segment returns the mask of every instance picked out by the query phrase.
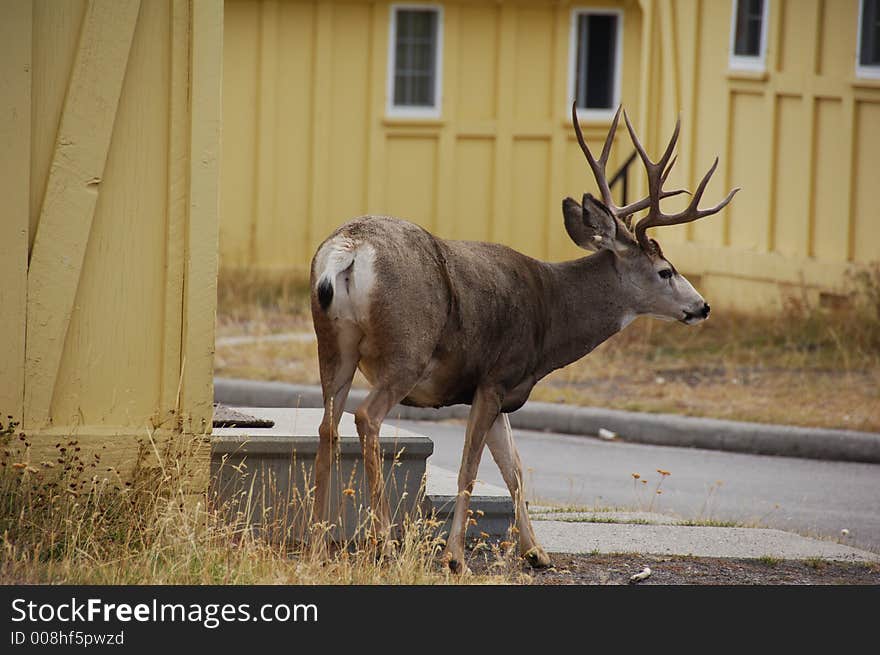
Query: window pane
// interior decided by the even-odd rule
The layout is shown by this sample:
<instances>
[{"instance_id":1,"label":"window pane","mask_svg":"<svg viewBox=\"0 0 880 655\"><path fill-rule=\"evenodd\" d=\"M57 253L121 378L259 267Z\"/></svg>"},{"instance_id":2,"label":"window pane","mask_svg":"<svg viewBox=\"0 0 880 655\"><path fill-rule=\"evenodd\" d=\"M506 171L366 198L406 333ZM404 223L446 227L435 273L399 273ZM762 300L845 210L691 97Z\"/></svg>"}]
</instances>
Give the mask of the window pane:
<instances>
[{"instance_id":1,"label":"window pane","mask_svg":"<svg viewBox=\"0 0 880 655\"><path fill-rule=\"evenodd\" d=\"M394 105L407 105L412 103L409 100L411 95L409 85L409 78L401 75L395 75L394 100Z\"/></svg>"},{"instance_id":2,"label":"window pane","mask_svg":"<svg viewBox=\"0 0 880 655\"><path fill-rule=\"evenodd\" d=\"M760 56L763 15L763 0L740 0L737 4L736 29L734 44L734 54L738 56Z\"/></svg>"},{"instance_id":3,"label":"window pane","mask_svg":"<svg viewBox=\"0 0 880 655\"><path fill-rule=\"evenodd\" d=\"M578 16L577 34L576 83L575 93L578 107L593 109L613 109L617 40L617 15L588 14Z\"/></svg>"},{"instance_id":4,"label":"window pane","mask_svg":"<svg viewBox=\"0 0 880 655\"><path fill-rule=\"evenodd\" d=\"M437 23L438 13L433 10L397 10L396 15L394 97L394 105L401 106L431 107L435 102L434 86L436 73Z\"/></svg>"},{"instance_id":5,"label":"window pane","mask_svg":"<svg viewBox=\"0 0 880 655\"><path fill-rule=\"evenodd\" d=\"M413 47L413 62L412 60L413 69L419 71L428 72L432 70L433 66L433 49L430 44L414 44Z\"/></svg>"},{"instance_id":6,"label":"window pane","mask_svg":"<svg viewBox=\"0 0 880 655\"><path fill-rule=\"evenodd\" d=\"M859 59L859 64L863 66L875 66L880 65L880 0L862 0L862 21L861 44Z\"/></svg>"}]
</instances>

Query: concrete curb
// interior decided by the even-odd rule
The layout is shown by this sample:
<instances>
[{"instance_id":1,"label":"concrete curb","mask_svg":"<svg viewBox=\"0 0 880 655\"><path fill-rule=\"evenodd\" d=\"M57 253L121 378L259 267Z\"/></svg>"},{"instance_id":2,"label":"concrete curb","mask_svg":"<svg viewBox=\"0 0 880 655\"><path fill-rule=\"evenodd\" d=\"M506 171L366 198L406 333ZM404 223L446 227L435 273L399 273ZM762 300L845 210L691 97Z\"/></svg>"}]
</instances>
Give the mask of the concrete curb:
<instances>
[{"instance_id":1,"label":"concrete curb","mask_svg":"<svg viewBox=\"0 0 880 655\"><path fill-rule=\"evenodd\" d=\"M510 415L511 425L516 428L589 436L597 435L601 428L617 433L620 439L629 442L825 460L876 463L880 463L880 434L856 431L798 427L625 411L537 402L528 402L524 407ZM215 401L234 406L265 407L322 407L322 393L318 386L236 379L215 378ZM440 420L467 417L469 406L457 405L436 410L432 409L396 406L390 414L405 420ZM352 412L366 396L365 390L351 390L345 409Z\"/></svg>"}]
</instances>

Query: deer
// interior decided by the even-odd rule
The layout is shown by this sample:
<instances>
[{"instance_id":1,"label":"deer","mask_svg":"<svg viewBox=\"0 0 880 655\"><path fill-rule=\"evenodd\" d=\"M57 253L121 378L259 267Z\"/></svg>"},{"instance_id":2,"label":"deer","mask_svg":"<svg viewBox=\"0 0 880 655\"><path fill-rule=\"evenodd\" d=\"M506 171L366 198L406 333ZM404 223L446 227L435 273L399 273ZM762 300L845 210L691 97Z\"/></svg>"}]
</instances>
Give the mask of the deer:
<instances>
[{"instance_id":1,"label":"deer","mask_svg":"<svg viewBox=\"0 0 880 655\"><path fill-rule=\"evenodd\" d=\"M601 198L585 193L580 203L567 196L562 203L563 225L572 242L590 253L576 260L557 263L540 261L501 244L441 239L410 221L369 214L355 218L335 230L318 248L311 263L310 296L324 406L314 467L313 522L326 521L331 460L338 440L338 426L357 368L372 387L354 415L363 455L374 533L384 543L393 543L389 502L384 489L378 434L383 421L396 404L435 408L457 404L469 405L453 516L441 559L454 573L467 572L465 548L469 501L484 448L488 446L514 502L518 552L534 569L551 566L551 560L537 541L528 515L522 469L508 415L523 406L537 382L553 371L577 361L642 315L695 326L709 317L710 305L662 253L659 243L647 235L650 228L688 223L721 211L740 189L736 188L711 209L698 208L704 192L719 162L717 157L682 211L668 215L661 210L660 200L689 191L665 190L681 125L680 116L661 159L651 160L623 110L627 131L647 173L647 196L621 207L615 204L605 171L623 106L615 114L598 160L584 141L574 102L572 120L577 140L595 179ZM646 214L633 226L633 215L646 210Z\"/></svg>"}]
</instances>

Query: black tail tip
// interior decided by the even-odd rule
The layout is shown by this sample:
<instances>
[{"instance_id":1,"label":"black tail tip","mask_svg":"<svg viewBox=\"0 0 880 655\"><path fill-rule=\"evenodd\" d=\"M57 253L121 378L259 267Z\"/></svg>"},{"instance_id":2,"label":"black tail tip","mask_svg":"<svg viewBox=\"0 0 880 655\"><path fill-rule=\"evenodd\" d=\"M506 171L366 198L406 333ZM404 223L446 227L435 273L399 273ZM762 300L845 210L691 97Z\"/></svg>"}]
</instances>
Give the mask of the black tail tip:
<instances>
[{"instance_id":1,"label":"black tail tip","mask_svg":"<svg viewBox=\"0 0 880 655\"><path fill-rule=\"evenodd\" d=\"M319 303L322 309L326 311L332 302L334 293L332 284L329 279L325 278L319 282L317 289L317 295Z\"/></svg>"}]
</instances>

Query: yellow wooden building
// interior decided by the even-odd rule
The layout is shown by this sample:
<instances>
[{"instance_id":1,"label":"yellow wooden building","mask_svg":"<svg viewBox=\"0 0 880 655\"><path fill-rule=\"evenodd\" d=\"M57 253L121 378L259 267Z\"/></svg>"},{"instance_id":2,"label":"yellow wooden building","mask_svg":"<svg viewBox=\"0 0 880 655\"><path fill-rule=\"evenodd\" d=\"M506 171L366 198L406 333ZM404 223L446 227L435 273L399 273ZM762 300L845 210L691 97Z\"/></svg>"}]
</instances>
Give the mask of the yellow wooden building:
<instances>
[{"instance_id":1,"label":"yellow wooden building","mask_svg":"<svg viewBox=\"0 0 880 655\"><path fill-rule=\"evenodd\" d=\"M223 4L214 0L2 0L0 12L0 244L0 423L11 415L38 448L72 435L87 443L130 455L135 438L210 431L216 296Z\"/></svg>"},{"instance_id":2,"label":"yellow wooden building","mask_svg":"<svg viewBox=\"0 0 880 655\"><path fill-rule=\"evenodd\" d=\"M175 434L210 430L218 233L222 266L305 270L314 248L337 224L367 211L408 217L445 236L500 241L547 260L578 256L561 226L560 200L594 188L573 135L568 110L574 97L582 107L585 134L596 145L603 139L613 107L624 102L650 151L661 149L680 111L684 126L673 183L693 185L718 152L722 164L706 196L709 203L735 184L745 189L721 216L662 232L663 248L680 269L700 278L698 285L714 305L769 307L800 285L833 291L848 268L880 259L880 229L871 193L880 176L880 0L631 0L573 3L562 0L478 0L397 4L376 0L3 0L0 10L0 410L20 422L31 438L45 443L72 432L95 443L124 444L153 430ZM616 142L611 169L625 162L632 148L622 132ZM641 192L641 175L632 170L630 194Z\"/></svg>"},{"instance_id":3,"label":"yellow wooden building","mask_svg":"<svg viewBox=\"0 0 880 655\"><path fill-rule=\"evenodd\" d=\"M305 270L317 244L337 225L361 213L385 213L411 219L445 237L501 241L536 257L558 260L580 255L562 229L560 199L596 189L574 138L569 111L576 96L588 141L601 143L615 104L623 102L650 152L659 153L680 113L684 125L672 182L693 187L718 153L722 161L705 197L707 204L721 198L732 185L744 188L727 211L699 223L657 231L666 253L716 305L757 309L778 306L785 293L838 289L848 268L880 259L880 225L871 195L880 177L880 36L878 0L460 0L395 3L384 0L229 0L225 1L223 83L224 147L221 170L221 266ZM609 170L615 170L633 151L624 130L619 132ZM642 192L643 175L637 160L630 170L630 195Z\"/></svg>"}]
</instances>

